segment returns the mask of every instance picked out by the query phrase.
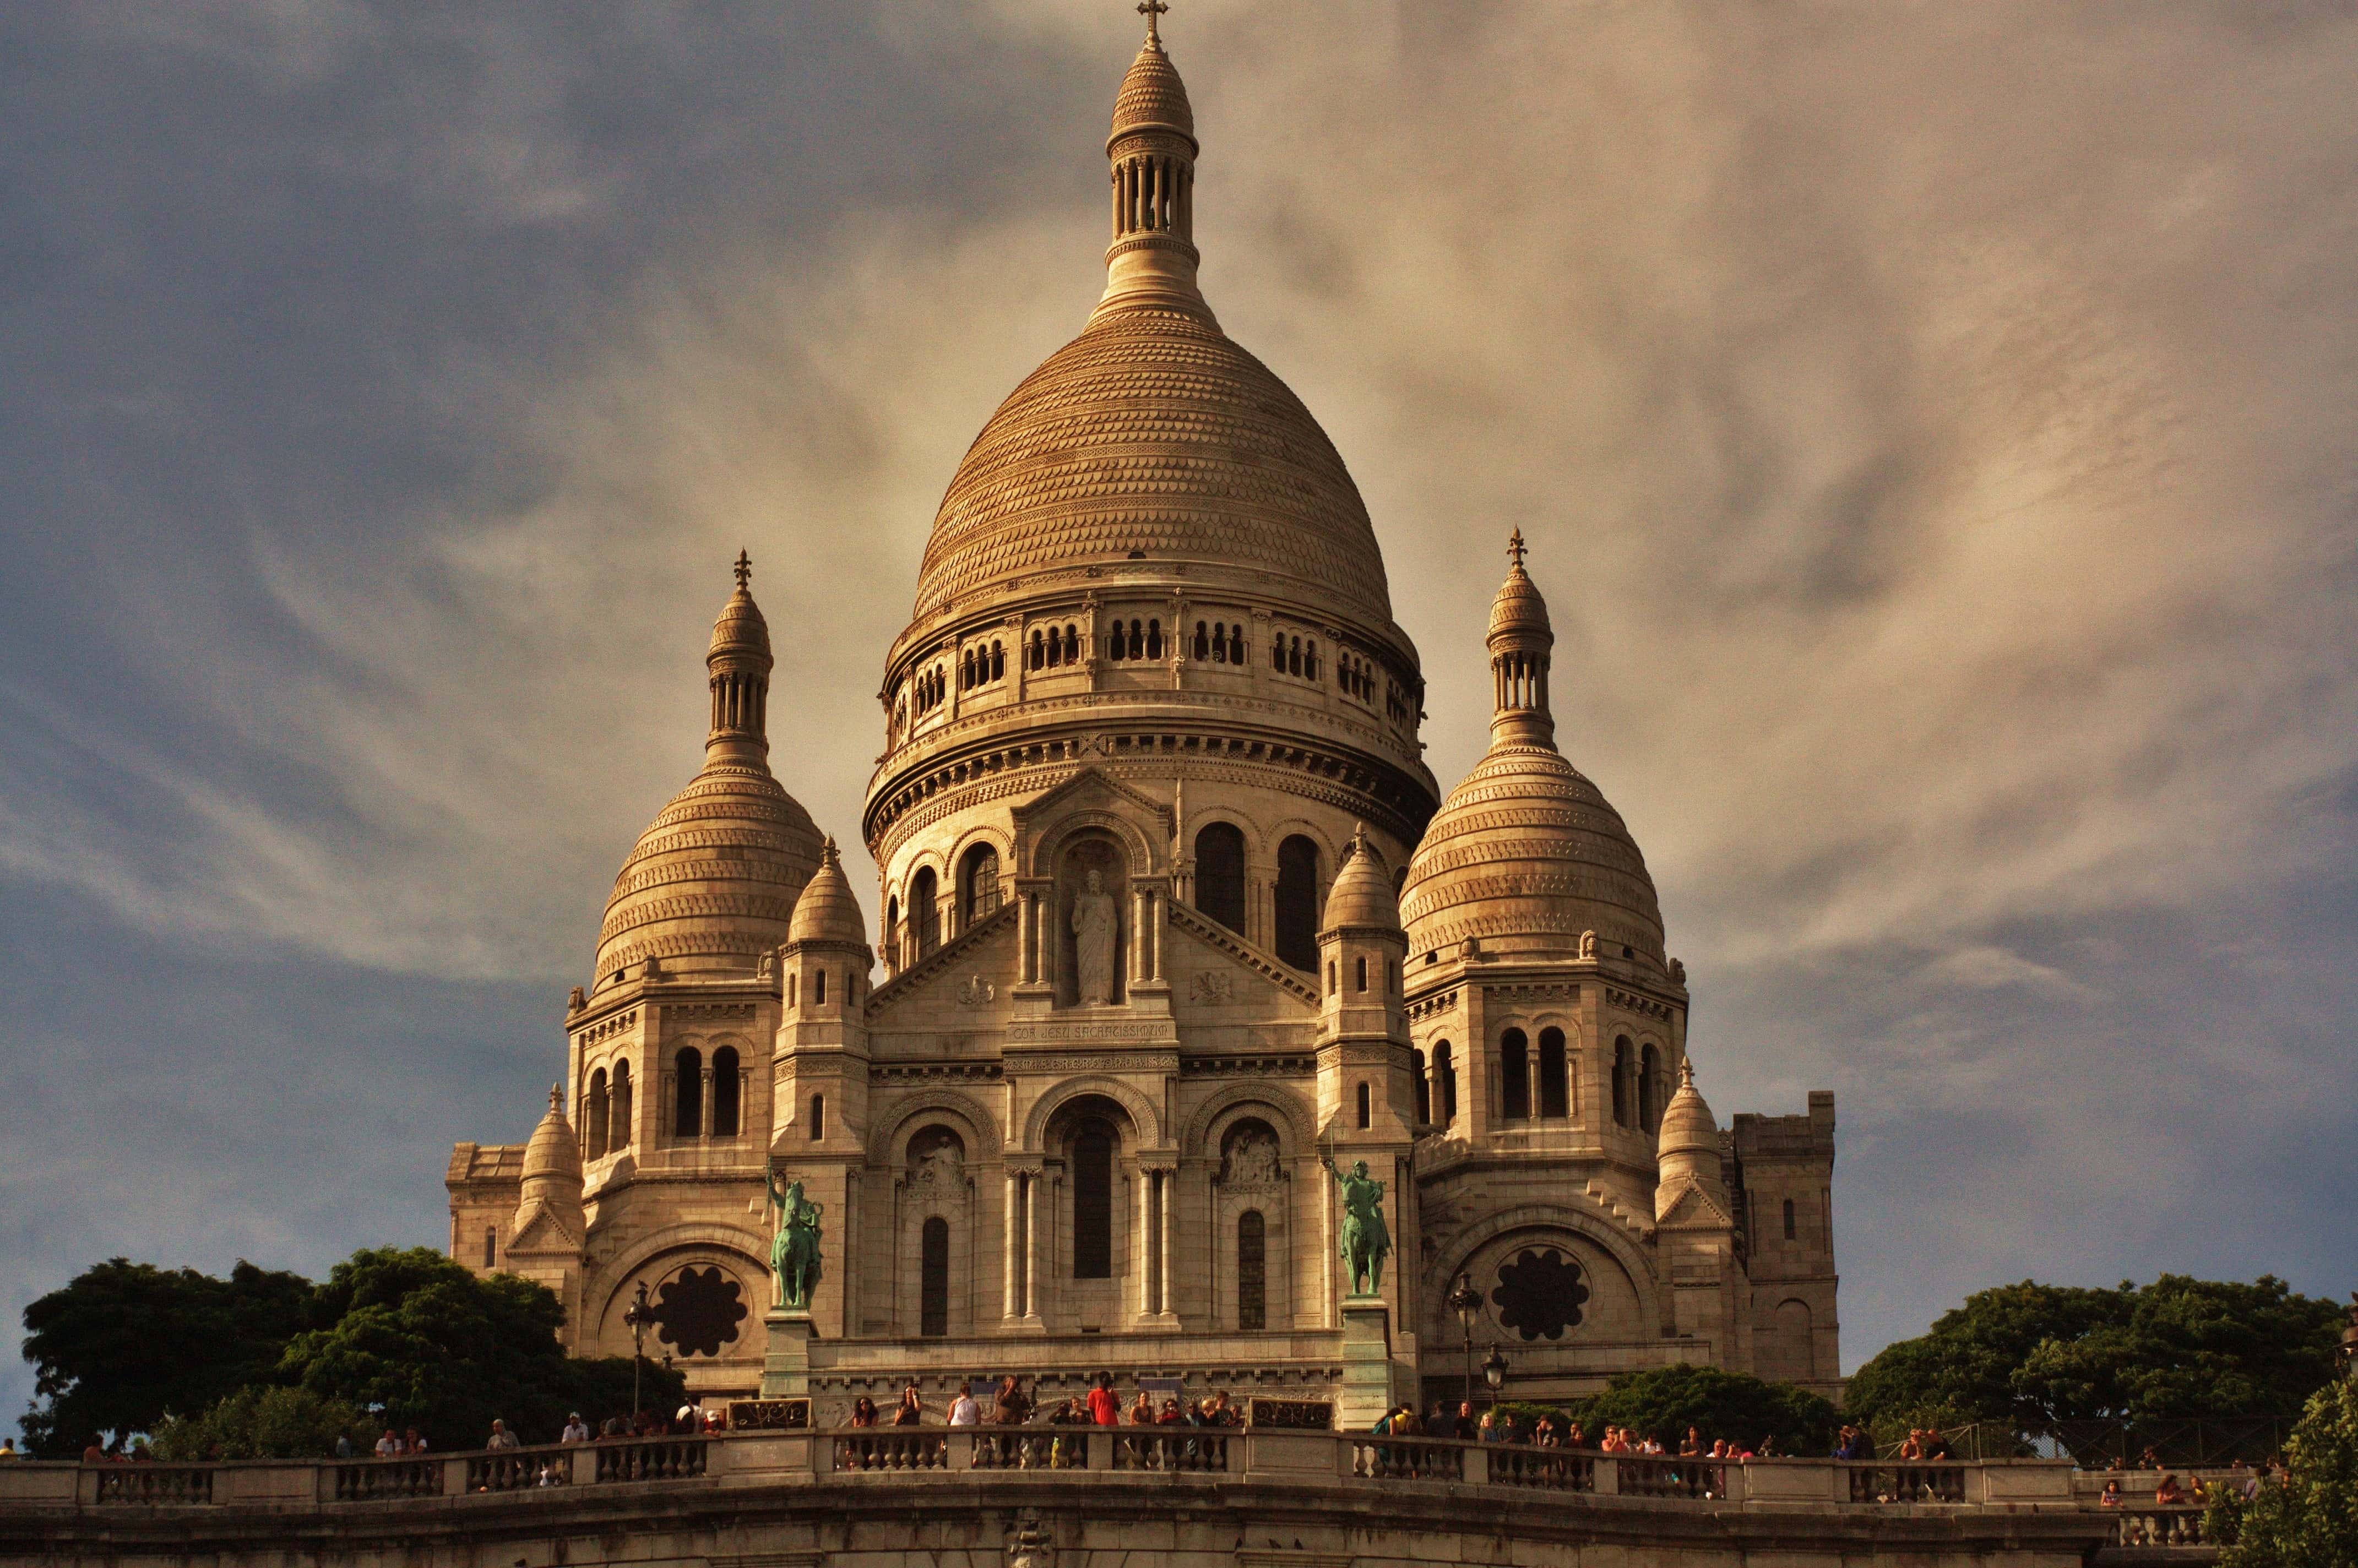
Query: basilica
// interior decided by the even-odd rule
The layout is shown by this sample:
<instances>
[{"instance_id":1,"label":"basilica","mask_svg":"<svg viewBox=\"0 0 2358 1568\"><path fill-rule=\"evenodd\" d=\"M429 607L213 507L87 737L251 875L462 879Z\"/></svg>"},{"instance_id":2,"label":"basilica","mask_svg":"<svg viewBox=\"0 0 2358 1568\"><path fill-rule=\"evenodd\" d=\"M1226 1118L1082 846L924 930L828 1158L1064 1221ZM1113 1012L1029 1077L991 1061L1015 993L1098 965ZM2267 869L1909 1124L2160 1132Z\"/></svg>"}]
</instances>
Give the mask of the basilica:
<instances>
[{"instance_id":1,"label":"basilica","mask_svg":"<svg viewBox=\"0 0 2358 1568\"><path fill-rule=\"evenodd\" d=\"M710 726L703 763L622 860L589 977L566 1007L564 1080L523 1145L458 1145L447 1174L454 1258L547 1284L577 1354L668 1356L702 1400L755 1395L772 1346L773 1190L796 1181L820 1213L820 1278L808 1309L807 1390L822 1422L914 1378L936 1412L954 1383L1011 1371L1070 1393L1095 1373L1302 1399L1341 1391L1355 1352L1400 1400L1455 1399L1495 1346L1510 1398L1592 1393L1619 1371L1697 1361L1840 1393L1831 1200L1833 1096L1812 1092L1803 1115L1714 1117L1689 1052L1689 992L1642 856L1619 814L1558 746L1548 608L1518 533L1479 651L1470 627L1441 656L1488 660L1494 705L1487 753L1444 798L1422 759L1420 653L1393 618L1378 538L1342 458L1293 393L1223 330L1197 285L1195 117L1150 9L1148 38L1119 88L1109 136L1107 287L1078 334L1010 393L957 466L932 525L908 624L882 661L882 744L860 825L881 880L871 907L770 762L772 646L742 555L707 653ZM1359 1162L1378 1179L1391 1249L1373 1299L1349 1295L1336 1169Z\"/></svg>"}]
</instances>

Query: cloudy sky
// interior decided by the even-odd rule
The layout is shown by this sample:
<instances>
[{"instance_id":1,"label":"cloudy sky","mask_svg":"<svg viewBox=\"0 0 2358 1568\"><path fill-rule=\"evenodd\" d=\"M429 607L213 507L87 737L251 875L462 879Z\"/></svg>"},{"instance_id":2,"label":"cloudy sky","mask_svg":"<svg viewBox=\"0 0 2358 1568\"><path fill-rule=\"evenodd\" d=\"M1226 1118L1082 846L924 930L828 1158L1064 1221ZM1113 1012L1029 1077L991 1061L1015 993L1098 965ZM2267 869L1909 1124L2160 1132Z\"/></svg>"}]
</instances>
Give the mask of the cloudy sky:
<instances>
[{"instance_id":1,"label":"cloudy sky","mask_svg":"<svg viewBox=\"0 0 2358 1568\"><path fill-rule=\"evenodd\" d=\"M1482 615L1516 524L1555 609L1563 744L1629 818L1694 983L1693 1053L1714 1108L1797 1111L1811 1087L1839 1094L1838 1237L1847 1366L1993 1281L2278 1274L2316 1293L2358 1285L2352 957L2358 933L2358 20L2345 4L1705 4L1181 0L1166 28L1198 110L1205 287L1227 327L1298 389L1355 470L1432 683L1432 763L1452 783L1483 743ZM315 1271L362 1243L441 1242L449 1142L521 1139L561 1064L561 999L584 976L614 865L699 756L703 643L742 544L778 643L777 771L847 843L882 728L873 695L942 486L996 400L1077 328L1101 285L1103 125L1139 20L1117 0L612 6L89 0L0 12L0 1312L114 1252L219 1271L239 1257Z\"/></svg>"}]
</instances>

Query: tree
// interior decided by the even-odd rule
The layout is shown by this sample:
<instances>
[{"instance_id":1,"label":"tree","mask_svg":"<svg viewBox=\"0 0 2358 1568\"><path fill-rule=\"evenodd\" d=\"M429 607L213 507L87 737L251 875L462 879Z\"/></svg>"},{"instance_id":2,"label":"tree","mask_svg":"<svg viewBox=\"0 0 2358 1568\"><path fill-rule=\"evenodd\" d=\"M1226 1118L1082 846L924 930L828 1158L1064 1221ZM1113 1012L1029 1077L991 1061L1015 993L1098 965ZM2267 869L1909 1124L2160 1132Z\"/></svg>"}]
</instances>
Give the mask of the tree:
<instances>
[{"instance_id":1,"label":"tree","mask_svg":"<svg viewBox=\"0 0 2358 1568\"><path fill-rule=\"evenodd\" d=\"M1710 1366L1683 1364L1616 1376L1605 1390L1574 1411L1593 1442L1607 1423L1658 1436L1674 1449L1690 1426L1696 1427L1706 1442L1722 1438L1748 1446L1770 1439L1783 1454L1820 1454L1830 1452L1839 1417L1829 1401L1801 1389Z\"/></svg>"},{"instance_id":2,"label":"tree","mask_svg":"<svg viewBox=\"0 0 2358 1568\"><path fill-rule=\"evenodd\" d=\"M153 1429L167 1414L205 1411L242 1387L268 1379L287 1340L304 1328L312 1288L299 1274L265 1271L241 1260L225 1281L186 1269L169 1271L116 1257L93 1267L25 1308L23 1354L35 1367L37 1400L22 1422L29 1451L45 1457L70 1457L96 1434L116 1440Z\"/></svg>"},{"instance_id":3,"label":"tree","mask_svg":"<svg viewBox=\"0 0 2358 1568\"><path fill-rule=\"evenodd\" d=\"M431 1249L363 1249L336 1267L314 1295L314 1314L324 1325L290 1342L279 1368L282 1376L320 1398L382 1411L386 1424L417 1428L437 1449L481 1447L495 1417L525 1442L554 1442L570 1411L611 1414L627 1407L632 1365L628 1358L568 1358L557 1338L563 1309L546 1287L508 1274L481 1276ZM644 1369L648 1403L666 1411L684 1398L685 1377L651 1364Z\"/></svg>"},{"instance_id":4,"label":"tree","mask_svg":"<svg viewBox=\"0 0 2358 1568\"><path fill-rule=\"evenodd\" d=\"M2125 1281L2116 1290L2047 1286L2029 1281L1980 1292L1936 1321L1925 1336L1891 1345L1860 1368L1847 1386L1845 1413L1868 1423L1951 1424L1959 1420L2006 1423L2022 1432L2051 1433L2070 1422L2189 1417L2293 1419L2307 1395L2331 1376L2342 1310L2330 1302L2297 1295L2273 1276L2249 1283L2208 1281L2166 1274L2143 1289Z\"/></svg>"},{"instance_id":5,"label":"tree","mask_svg":"<svg viewBox=\"0 0 2358 1568\"><path fill-rule=\"evenodd\" d=\"M323 1400L304 1389L254 1385L238 1390L198 1417L165 1419L154 1433L153 1453L162 1460L320 1458L333 1455L338 1438L349 1438L356 1454L369 1454L377 1433L362 1412L341 1401Z\"/></svg>"},{"instance_id":6,"label":"tree","mask_svg":"<svg viewBox=\"0 0 2358 1568\"><path fill-rule=\"evenodd\" d=\"M2241 1512L2234 1541L2221 1554L2220 1568L2343 1568L2358 1560L2358 1381L2343 1379L2319 1390L2309 1400L2287 1445L2287 1469L2283 1476L2263 1483L2256 1497Z\"/></svg>"}]
</instances>

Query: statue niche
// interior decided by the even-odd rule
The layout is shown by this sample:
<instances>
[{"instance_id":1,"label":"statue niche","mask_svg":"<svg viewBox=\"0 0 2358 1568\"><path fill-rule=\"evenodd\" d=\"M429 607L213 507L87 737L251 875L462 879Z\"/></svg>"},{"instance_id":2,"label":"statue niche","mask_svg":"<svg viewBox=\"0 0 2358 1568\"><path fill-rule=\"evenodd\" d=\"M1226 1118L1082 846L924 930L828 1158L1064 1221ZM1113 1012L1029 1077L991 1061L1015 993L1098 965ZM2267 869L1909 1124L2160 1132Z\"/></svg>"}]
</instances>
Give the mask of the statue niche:
<instances>
[{"instance_id":1,"label":"statue niche","mask_svg":"<svg viewBox=\"0 0 2358 1568\"><path fill-rule=\"evenodd\" d=\"M1126 1000L1127 924L1123 914L1129 894L1126 859L1120 846L1108 838L1093 836L1075 841L1064 853L1057 875L1057 937L1060 948L1058 1002L1066 1007L1116 1006Z\"/></svg>"}]
</instances>

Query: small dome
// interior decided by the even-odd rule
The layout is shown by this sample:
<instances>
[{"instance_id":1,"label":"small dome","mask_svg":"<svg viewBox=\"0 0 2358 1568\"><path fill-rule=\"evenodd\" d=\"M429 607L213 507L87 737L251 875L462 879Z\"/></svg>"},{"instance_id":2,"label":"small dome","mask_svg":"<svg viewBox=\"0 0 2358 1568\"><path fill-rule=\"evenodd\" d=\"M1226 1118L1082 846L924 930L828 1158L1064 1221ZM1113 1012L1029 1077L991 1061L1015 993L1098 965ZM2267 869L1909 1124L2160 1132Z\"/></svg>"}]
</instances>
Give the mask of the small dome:
<instances>
[{"instance_id":1,"label":"small dome","mask_svg":"<svg viewBox=\"0 0 2358 1568\"><path fill-rule=\"evenodd\" d=\"M1518 558L1511 568L1494 601L1488 623L1488 638L1495 639L1507 633L1519 633L1553 641L1545 600Z\"/></svg>"},{"instance_id":2,"label":"small dome","mask_svg":"<svg viewBox=\"0 0 2358 1568\"><path fill-rule=\"evenodd\" d=\"M1322 919L1322 929L1363 928L1400 929L1400 911L1391 881L1379 852L1368 839L1363 823L1357 827L1349 851L1332 885Z\"/></svg>"},{"instance_id":3,"label":"small dome","mask_svg":"<svg viewBox=\"0 0 2358 1568\"><path fill-rule=\"evenodd\" d=\"M795 904L788 937L790 944L817 941L865 946L866 931L861 910L843 871L835 842L830 836L823 843L820 865Z\"/></svg>"},{"instance_id":4,"label":"small dome","mask_svg":"<svg viewBox=\"0 0 2358 1568\"><path fill-rule=\"evenodd\" d=\"M1680 1085L1663 1111L1659 1130L1658 1154L1662 1157L1688 1153L1707 1153L1716 1159L1720 1152L1718 1133L1711 1110L1696 1088L1691 1061L1682 1061Z\"/></svg>"},{"instance_id":5,"label":"small dome","mask_svg":"<svg viewBox=\"0 0 2358 1568\"><path fill-rule=\"evenodd\" d=\"M766 622L750 592L749 584L751 563L747 554L741 550L736 565L737 585L717 618L708 651L708 661L727 654L746 654L766 661L772 656Z\"/></svg>"},{"instance_id":6,"label":"small dome","mask_svg":"<svg viewBox=\"0 0 2358 1568\"><path fill-rule=\"evenodd\" d=\"M709 762L662 811L635 844L618 874L600 936L596 973L599 985L611 983L614 975L654 957L667 970L685 974L752 971L762 955L785 942L796 899L820 862L822 837L807 813L759 763Z\"/></svg>"},{"instance_id":7,"label":"small dome","mask_svg":"<svg viewBox=\"0 0 2358 1568\"><path fill-rule=\"evenodd\" d=\"M1194 139L1195 125L1191 105L1179 74L1155 38L1149 38L1126 74L1118 93L1108 145L1128 133L1143 129L1170 129Z\"/></svg>"},{"instance_id":8,"label":"small dome","mask_svg":"<svg viewBox=\"0 0 2358 1568\"><path fill-rule=\"evenodd\" d=\"M1604 958L1641 957L1659 968L1664 965L1663 930L1657 894L1640 852L1623 821L1593 783L1552 748L1534 744L1497 744L1446 798L1412 858L1400 905L1413 951L1450 950L1470 936L1498 956L1577 957L1582 933L1595 930Z\"/></svg>"},{"instance_id":9,"label":"small dome","mask_svg":"<svg viewBox=\"0 0 2358 1568\"><path fill-rule=\"evenodd\" d=\"M563 1113L561 1087L551 1086L548 1110L534 1130L525 1148L522 1169L526 1196L534 1195L534 1184L553 1180L570 1183L577 1190L583 1180L583 1166L578 1137Z\"/></svg>"}]
</instances>

